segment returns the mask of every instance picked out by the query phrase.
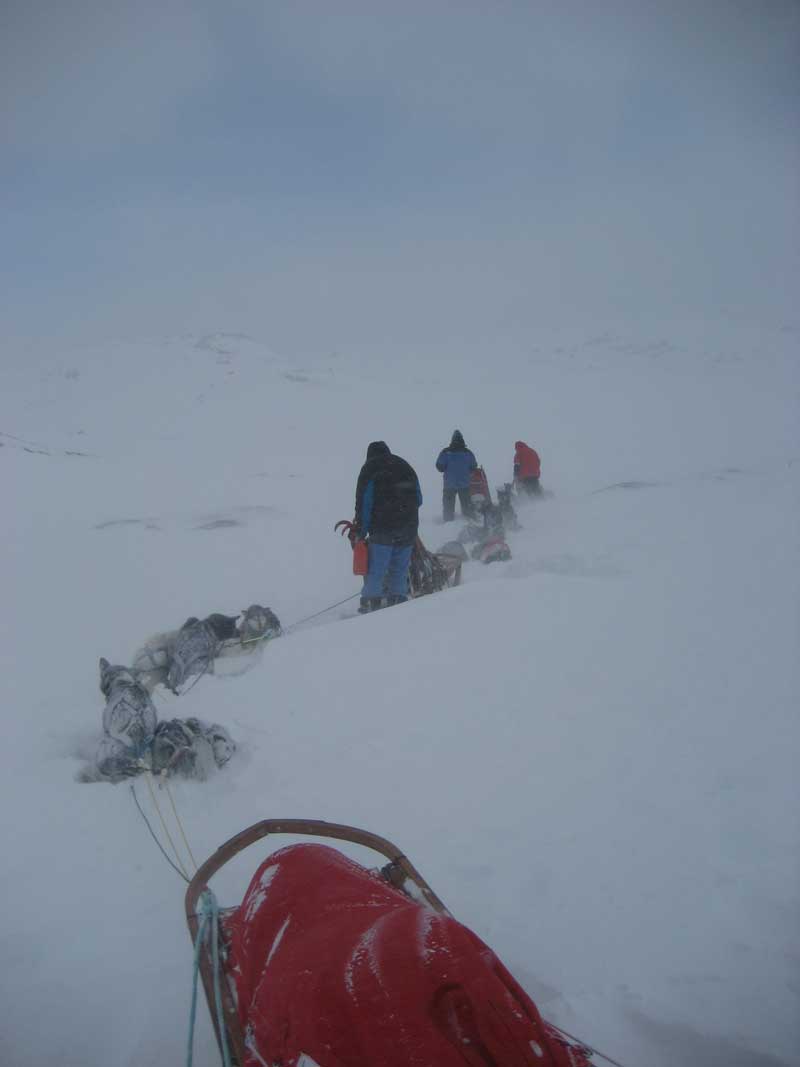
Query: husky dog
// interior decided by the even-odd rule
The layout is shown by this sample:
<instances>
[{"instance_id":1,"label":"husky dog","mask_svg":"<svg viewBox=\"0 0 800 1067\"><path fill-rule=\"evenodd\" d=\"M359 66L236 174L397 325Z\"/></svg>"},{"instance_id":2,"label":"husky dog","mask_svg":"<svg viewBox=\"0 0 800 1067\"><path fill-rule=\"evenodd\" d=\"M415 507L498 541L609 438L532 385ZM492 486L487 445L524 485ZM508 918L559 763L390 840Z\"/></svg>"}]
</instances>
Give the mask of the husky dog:
<instances>
[{"instance_id":1,"label":"husky dog","mask_svg":"<svg viewBox=\"0 0 800 1067\"><path fill-rule=\"evenodd\" d=\"M217 622L206 622L193 617L186 620L172 640L169 652L169 665L166 680L167 687L177 694L181 685L192 675L201 675L211 670L213 666L213 660L225 638L220 638L217 633L217 628L228 629ZM219 619L227 619L223 615Z\"/></svg>"},{"instance_id":2,"label":"husky dog","mask_svg":"<svg viewBox=\"0 0 800 1067\"><path fill-rule=\"evenodd\" d=\"M156 730L157 714L148 692L135 673L124 666L110 664L105 658L99 660L100 688L106 700L102 718L104 735L98 747L95 759L96 770L102 777L116 781L139 772Z\"/></svg>"},{"instance_id":3,"label":"husky dog","mask_svg":"<svg viewBox=\"0 0 800 1067\"><path fill-rule=\"evenodd\" d=\"M255 604L247 608L243 613L237 624L238 635L243 645L252 641L271 639L282 634L280 620L271 609Z\"/></svg>"},{"instance_id":4,"label":"husky dog","mask_svg":"<svg viewBox=\"0 0 800 1067\"><path fill-rule=\"evenodd\" d=\"M513 491L513 483L507 481L502 488L498 487L496 491L498 504L506 529L514 531L521 529L512 501Z\"/></svg>"},{"instance_id":5,"label":"husky dog","mask_svg":"<svg viewBox=\"0 0 800 1067\"><path fill-rule=\"evenodd\" d=\"M183 720L175 718L158 724L152 744L151 761L153 772L158 774L177 775L203 780L216 768L224 766L230 759L236 747L227 730L218 724L208 725L193 717Z\"/></svg>"},{"instance_id":6,"label":"husky dog","mask_svg":"<svg viewBox=\"0 0 800 1067\"><path fill-rule=\"evenodd\" d=\"M143 750L153 738L157 720L157 713L147 690L141 683L134 672L123 666L111 664L102 657L99 662L101 692L107 698L103 714L103 729L105 734L133 749Z\"/></svg>"}]
</instances>

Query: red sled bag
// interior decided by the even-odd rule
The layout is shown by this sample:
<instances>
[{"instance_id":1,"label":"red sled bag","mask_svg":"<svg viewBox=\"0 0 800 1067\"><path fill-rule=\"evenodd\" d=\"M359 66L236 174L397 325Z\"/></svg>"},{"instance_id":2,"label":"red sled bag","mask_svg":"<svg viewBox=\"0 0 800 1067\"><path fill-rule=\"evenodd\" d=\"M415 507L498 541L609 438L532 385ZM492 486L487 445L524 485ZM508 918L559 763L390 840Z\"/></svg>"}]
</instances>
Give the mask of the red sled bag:
<instances>
[{"instance_id":1,"label":"red sled bag","mask_svg":"<svg viewBox=\"0 0 800 1067\"><path fill-rule=\"evenodd\" d=\"M299 843L275 852L257 871L241 905L226 922L231 944L228 965L236 985L239 1017L244 1034L245 1055L242 1067L260 1067L279 1063L291 1067L469 1067L590 1067L587 1050L567 1041L542 1019L535 1005L487 945L449 915L436 912L409 898L331 847Z\"/></svg>"},{"instance_id":2,"label":"red sled bag","mask_svg":"<svg viewBox=\"0 0 800 1067\"><path fill-rule=\"evenodd\" d=\"M483 503L491 504L492 502L487 476L483 467L479 466L470 472L470 477L469 490L470 498L482 498Z\"/></svg>"},{"instance_id":3,"label":"red sled bag","mask_svg":"<svg viewBox=\"0 0 800 1067\"><path fill-rule=\"evenodd\" d=\"M368 545L366 541L362 540L356 540L353 544L353 574L359 576L365 576L368 572Z\"/></svg>"}]
</instances>

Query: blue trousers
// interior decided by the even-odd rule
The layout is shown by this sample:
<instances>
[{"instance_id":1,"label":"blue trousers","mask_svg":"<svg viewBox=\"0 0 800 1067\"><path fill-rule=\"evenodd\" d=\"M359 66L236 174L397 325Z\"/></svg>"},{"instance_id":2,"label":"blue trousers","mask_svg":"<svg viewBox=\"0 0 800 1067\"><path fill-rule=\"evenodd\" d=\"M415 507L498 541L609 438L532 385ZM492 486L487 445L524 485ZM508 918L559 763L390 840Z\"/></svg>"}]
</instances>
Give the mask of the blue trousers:
<instances>
[{"instance_id":1,"label":"blue trousers","mask_svg":"<svg viewBox=\"0 0 800 1067\"><path fill-rule=\"evenodd\" d=\"M361 594L362 598L379 598L385 595L408 596L409 589L408 580L408 573L412 550L412 546L398 546L378 544L370 542L368 572L364 579L364 584ZM384 591L384 582L388 582L387 587Z\"/></svg>"}]
</instances>

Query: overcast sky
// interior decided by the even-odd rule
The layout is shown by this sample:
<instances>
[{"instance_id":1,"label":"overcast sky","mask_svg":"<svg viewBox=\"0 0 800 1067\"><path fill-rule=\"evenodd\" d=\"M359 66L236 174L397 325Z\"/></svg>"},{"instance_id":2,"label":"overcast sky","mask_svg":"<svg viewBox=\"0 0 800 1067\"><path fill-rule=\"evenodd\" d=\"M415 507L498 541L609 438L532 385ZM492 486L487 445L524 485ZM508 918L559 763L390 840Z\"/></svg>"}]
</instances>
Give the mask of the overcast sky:
<instances>
[{"instance_id":1,"label":"overcast sky","mask_svg":"<svg viewBox=\"0 0 800 1067\"><path fill-rule=\"evenodd\" d=\"M0 10L0 335L74 339L217 330L246 331L287 352L390 346L524 345L538 326L724 316L775 324L797 320L800 231L800 2L783 0L260 0L2 0Z\"/></svg>"}]
</instances>

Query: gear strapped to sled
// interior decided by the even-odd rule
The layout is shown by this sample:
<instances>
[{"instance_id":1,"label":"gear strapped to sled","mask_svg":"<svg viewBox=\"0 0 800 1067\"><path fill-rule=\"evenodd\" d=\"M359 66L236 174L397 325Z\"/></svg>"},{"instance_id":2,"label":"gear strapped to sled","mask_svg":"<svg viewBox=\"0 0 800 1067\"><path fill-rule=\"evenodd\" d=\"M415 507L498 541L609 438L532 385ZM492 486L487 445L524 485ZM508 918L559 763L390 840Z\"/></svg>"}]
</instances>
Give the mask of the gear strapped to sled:
<instances>
[{"instance_id":1,"label":"gear strapped to sled","mask_svg":"<svg viewBox=\"0 0 800 1067\"><path fill-rule=\"evenodd\" d=\"M474 933L456 921L408 860L390 841L351 827L307 820L267 820L228 840L197 872L186 892L186 913L193 941L198 935L200 898L206 896L210 877L243 848L271 834L307 835L351 841L381 853L389 861L380 871L366 869L327 845L299 844L282 849L261 862L240 905L223 913L219 945L199 944L199 966L217 1035L240 1067L316 1065L326 1067L589 1067L588 1050L543 1021L536 1007L494 953ZM215 979L211 959L217 953L224 972ZM221 1018L214 1009L218 994L221 1000Z\"/></svg>"}]
</instances>

